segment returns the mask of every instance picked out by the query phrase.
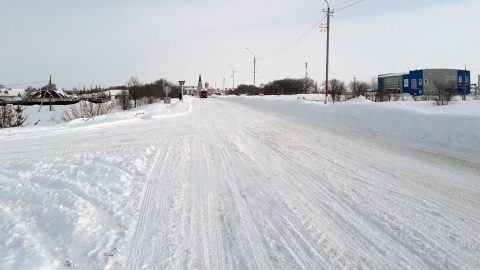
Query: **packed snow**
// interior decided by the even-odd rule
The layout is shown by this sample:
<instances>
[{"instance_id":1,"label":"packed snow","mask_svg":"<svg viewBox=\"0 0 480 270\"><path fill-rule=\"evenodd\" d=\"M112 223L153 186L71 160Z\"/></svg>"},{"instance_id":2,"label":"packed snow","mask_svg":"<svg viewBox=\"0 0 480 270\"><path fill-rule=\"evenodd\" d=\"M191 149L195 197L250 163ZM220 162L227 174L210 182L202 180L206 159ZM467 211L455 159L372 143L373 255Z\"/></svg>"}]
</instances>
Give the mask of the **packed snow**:
<instances>
[{"instance_id":1,"label":"packed snow","mask_svg":"<svg viewBox=\"0 0 480 270\"><path fill-rule=\"evenodd\" d=\"M345 102L324 105L319 95L290 96L187 98L183 102L172 99L172 105L159 103L88 119L78 119L68 123L56 123L51 117L61 109L33 106L27 108L28 121L25 127L0 130L0 269L477 269L480 264L480 101L455 101L444 107L425 101L371 102L362 97Z\"/></svg>"}]
</instances>

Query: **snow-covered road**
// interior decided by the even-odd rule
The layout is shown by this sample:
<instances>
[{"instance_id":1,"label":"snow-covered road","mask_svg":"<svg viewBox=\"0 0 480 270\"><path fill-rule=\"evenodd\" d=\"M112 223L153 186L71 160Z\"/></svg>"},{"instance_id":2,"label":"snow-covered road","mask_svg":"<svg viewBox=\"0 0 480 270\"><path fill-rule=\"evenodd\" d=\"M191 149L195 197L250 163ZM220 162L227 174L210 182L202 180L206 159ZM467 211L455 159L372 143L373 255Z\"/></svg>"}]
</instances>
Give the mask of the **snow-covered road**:
<instances>
[{"instance_id":1,"label":"snow-covered road","mask_svg":"<svg viewBox=\"0 0 480 270\"><path fill-rule=\"evenodd\" d=\"M190 112L175 117L126 122L116 125L40 128L28 133L1 135L2 147L0 154L1 207L0 232L0 269L49 269L66 265L79 269L476 269L480 264L480 164L406 142L396 144L365 132L325 125L312 118L258 108L242 99L230 98L192 99Z\"/></svg>"}]
</instances>

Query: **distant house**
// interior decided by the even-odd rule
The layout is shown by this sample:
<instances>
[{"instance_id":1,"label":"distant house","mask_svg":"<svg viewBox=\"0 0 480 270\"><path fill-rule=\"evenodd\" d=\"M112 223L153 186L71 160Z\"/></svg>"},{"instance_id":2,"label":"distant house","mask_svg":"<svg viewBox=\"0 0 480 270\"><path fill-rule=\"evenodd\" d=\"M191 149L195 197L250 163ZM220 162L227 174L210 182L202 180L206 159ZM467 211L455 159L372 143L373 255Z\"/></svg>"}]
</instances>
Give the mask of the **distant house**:
<instances>
[{"instance_id":1,"label":"distant house","mask_svg":"<svg viewBox=\"0 0 480 270\"><path fill-rule=\"evenodd\" d=\"M103 92L105 96L111 97L109 98L112 100L113 100L117 98L117 96L120 96L123 90L124 91L125 91L127 96L129 95L129 91L128 90L120 89L110 89L112 90L107 90Z\"/></svg>"},{"instance_id":2,"label":"distant house","mask_svg":"<svg viewBox=\"0 0 480 270\"><path fill-rule=\"evenodd\" d=\"M21 94L19 93L18 92L17 97L16 95L13 99L13 101L19 101L23 100L23 98Z\"/></svg>"},{"instance_id":3,"label":"distant house","mask_svg":"<svg viewBox=\"0 0 480 270\"><path fill-rule=\"evenodd\" d=\"M379 89L385 89L392 93L400 93L420 95L429 94L434 94L438 92L434 82L438 82L447 85L452 85L453 94L470 94L470 71L451 69L423 69L421 70L417 70L409 71L409 73L394 73L378 75L378 85Z\"/></svg>"},{"instance_id":4,"label":"distant house","mask_svg":"<svg viewBox=\"0 0 480 270\"><path fill-rule=\"evenodd\" d=\"M195 95L193 94L197 93L197 86L184 86L184 94L187 95Z\"/></svg>"},{"instance_id":5,"label":"distant house","mask_svg":"<svg viewBox=\"0 0 480 270\"><path fill-rule=\"evenodd\" d=\"M121 95L122 91L126 91L127 96L129 93L129 91L128 90L120 89L113 89L111 90L107 90L106 92L108 96L116 96Z\"/></svg>"},{"instance_id":6,"label":"distant house","mask_svg":"<svg viewBox=\"0 0 480 270\"><path fill-rule=\"evenodd\" d=\"M0 101L12 101L15 97L16 95L12 92L7 89L0 89Z\"/></svg>"},{"instance_id":7,"label":"distant house","mask_svg":"<svg viewBox=\"0 0 480 270\"><path fill-rule=\"evenodd\" d=\"M21 89L18 89L4 88L5 89L0 89L0 101L12 101L23 100L21 93L25 90Z\"/></svg>"}]
</instances>

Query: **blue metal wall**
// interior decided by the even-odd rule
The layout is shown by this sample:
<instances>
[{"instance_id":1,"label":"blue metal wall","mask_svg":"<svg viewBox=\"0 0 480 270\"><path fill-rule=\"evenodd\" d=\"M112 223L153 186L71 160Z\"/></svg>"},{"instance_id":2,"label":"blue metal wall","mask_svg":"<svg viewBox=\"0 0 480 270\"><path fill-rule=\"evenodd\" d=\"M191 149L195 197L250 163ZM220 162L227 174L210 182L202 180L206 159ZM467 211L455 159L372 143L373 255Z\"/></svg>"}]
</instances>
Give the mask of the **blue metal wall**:
<instances>
[{"instance_id":1,"label":"blue metal wall","mask_svg":"<svg viewBox=\"0 0 480 270\"><path fill-rule=\"evenodd\" d=\"M384 87L384 78L382 77L378 77L378 88L380 89Z\"/></svg>"},{"instance_id":2,"label":"blue metal wall","mask_svg":"<svg viewBox=\"0 0 480 270\"><path fill-rule=\"evenodd\" d=\"M457 71L458 92L463 94L464 90L466 94L469 95L471 91L470 90L470 86L471 80L470 71L460 70ZM465 80L466 76L468 77L468 81ZM462 78L462 82L460 82L460 78Z\"/></svg>"},{"instance_id":3,"label":"blue metal wall","mask_svg":"<svg viewBox=\"0 0 480 270\"><path fill-rule=\"evenodd\" d=\"M418 95L423 95L423 70L413 70L415 71L410 71L409 76L409 92L406 93L408 93ZM415 85L416 85L416 87L412 87ZM414 81L414 83L411 82Z\"/></svg>"},{"instance_id":4,"label":"blue metal wall","mask_svg":"<svg viewBox=\"0 0 480 270\"><path fill-rule=\"evenodd\" d=\"M410 73L402 76L402 83L403 93L408 94L423 95L425 94L424 89L425 89L424 84L424 72L427 70L416 70L408 72ZM466 95L470 94L470 88L471 78L470 71L457 70L457 74L458 90L459 93L463 93L465 86L466 88ZM383 88L385 81L385 77L378 77L378 84L379 88ZM465 76L468 76L468 80L469 81L465 82ZM414 87L412 87L412 80L414 83ZM462 78L462 82L460 84L460 78ZM440 81L444 80L446 78L442 78ZM450 71L455 72L454 69ZM392 75L392 77L396 75Z\"/></svg>"}]
</instances>

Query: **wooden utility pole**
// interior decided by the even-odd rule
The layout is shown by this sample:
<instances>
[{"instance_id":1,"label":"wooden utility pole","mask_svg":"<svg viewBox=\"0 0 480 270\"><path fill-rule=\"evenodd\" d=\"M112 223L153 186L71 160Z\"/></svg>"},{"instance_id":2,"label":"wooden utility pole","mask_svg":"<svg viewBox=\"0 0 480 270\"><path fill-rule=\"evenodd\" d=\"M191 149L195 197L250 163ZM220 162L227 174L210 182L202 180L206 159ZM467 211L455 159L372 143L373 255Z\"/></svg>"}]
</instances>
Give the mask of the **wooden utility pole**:
<instances>
[{"instance_id":1,"label":"wooden utility pole","mask_svg":"<svg viewBox=\"0 0 480 270\"><path fill-rule=\"evenodd\" d=\"M52 105L51 101L52 97L51 90L51 74L50 76L48 88L49 98L49 103L50 111L52 111Z\"/></svg>"},{"instance_id":2,"label":"wooden utility pole","mask_svg":"<svg viewBox=\"0 0 480 270\"><path fill-rule=\"evenodd\" d=\"M467 71L466 66L465 64L464 77L464 91L463 98L462 98L464 102L466 99L466 93L467 77Z\"/></svg>"},{"instance_id":3,"label":"wooden utility pole","mask_svg":"<svg viewBox=\"0 0 480 270\"><path fill-rule=\"evenodd\" d=\"M47 87L47 90L44 92L48 92L50 95L50 111L52 110L51 103L51 96L50 92L51 82L51 74L50 76L49 83ZM41 103L40 105L38 113L39 112L40 112L42 107L44 98L46 98L46 94L43 98L42 95L42 90L40 90L40 95Z\"/></svg>"},{"instance_id":4,"label":"wooden utility pole","mask_svg":"<svg viewBox=\"0 0 480 270\"><path fill-rule=\"evenodd\" d=\"M329 71L329 47L330 27L330 18L333 14L333 11L331 11L328 1L325 0L326 3L327 1L327 8L326 12L324 9L323 11L327 13L327 23L326 27L327 37L326 59L326 86L325 99L325 103L326 105L328 101L329 81L329 77L328 79Z\"/></svg>"}]
</instances>

